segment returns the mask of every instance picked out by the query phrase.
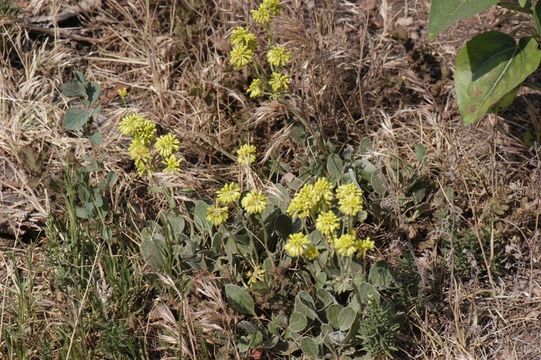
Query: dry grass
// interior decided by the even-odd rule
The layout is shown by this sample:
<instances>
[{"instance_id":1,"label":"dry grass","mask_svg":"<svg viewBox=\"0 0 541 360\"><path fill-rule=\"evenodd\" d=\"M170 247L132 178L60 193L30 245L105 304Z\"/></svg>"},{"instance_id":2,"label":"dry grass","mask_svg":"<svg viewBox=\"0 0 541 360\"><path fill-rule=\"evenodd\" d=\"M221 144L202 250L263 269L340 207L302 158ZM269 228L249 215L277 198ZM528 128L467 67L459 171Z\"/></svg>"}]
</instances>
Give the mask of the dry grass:
<instances>
[{"instance_id":1,"label":"dry grass","mask_svg":"<svg viewBox=\"0 0 541 360\"><path fill-rule=\"evenodd\" d=\"M231 153L244 140L254 141L266 158L281 158L297 169L302 151L290 140L291 114L299 115L320 131L322 140L357 146L362 138L370 138L374 145L368 159L378 167L390 192L379 200L389 205L394 216L371 229L388 248L380 253L389 259L413 249L422 281L424 311L413 314L418 328L411 335L407 351L411 359L541 359L541 276L540 267L541 161L539 148L526 146L521 137L526 128L539 131L539 95L524 93L517 107L500 116L491 115L477 126L465 127L461 124L452 92L452 60L459 44L477 30L497 24L513 31L523 31L523 25L499 11L471 21L467 31L452 31L432 44L426 41L426 2L408 0L356 1L286 1L288 10L271 25L276 36L293 50L293 92L287 106L273 99L257 104L244 95L247 74L231 70L228 61L228 31L248 18L253 1L221 0L152 1L148 0L85 1L87 8L53 0L13 1L23 13L0 18L0 129L0 237L4 237L0 251L0 292L1 296L0 349L6 346L2 329L20 320L13 305L22 293L29 304L27 323L35 335L57 336L44 328L75 316L78 303L53 292L52 275L44 258L49 240L36 234L44 228L49 215L64 212L63 192L57 185L67 164L84 161L84 154L92 154L120 176L110 200L114 209L130 209L135 215L120 222L141 224L168 206L163 196L147 191L148 183L137 177L126 153L126 143L115 127L126 111L139 111L182 139L183 169L179 175L156 174L150 185L175 188L173 198L180 207L213 190L217 185L235 177ZM203 276L194 280L189 296L158 298L137 317L135 328L145 335L146 357L177 358L179 351L190 359L216 342L236 353L233 331L235 320L214 278ZM90 79L100 82L105 93L98 127L106 141L94 147L86 139L69 136L61 126L66 103L58 89L74 69L82 69ZM405 164L416 163L416 146L420 144L427 148L427 165L418 171L433 185L432 200L451 188L455 199L442 196L440 205L451 209L444 220L428 215L409 223L406 212L398 204L408 185L393 173L392 162L398 159ZM475 240L481 243L483 263L469 264L483 268L494 259L493 244L503 244L508 266L505 271L463 281L453 270L453 252L440 252L464 228L472 229ZM21 289L15 276L17 270L34 283L30 290ZM127 110L115 93L122 85L129 88ZM56 17L75 11L81 15L57 23ZM28 358L40 358L35 349ZM489 244L482 235L488 229Z\"/></svg>"}]
</instances>

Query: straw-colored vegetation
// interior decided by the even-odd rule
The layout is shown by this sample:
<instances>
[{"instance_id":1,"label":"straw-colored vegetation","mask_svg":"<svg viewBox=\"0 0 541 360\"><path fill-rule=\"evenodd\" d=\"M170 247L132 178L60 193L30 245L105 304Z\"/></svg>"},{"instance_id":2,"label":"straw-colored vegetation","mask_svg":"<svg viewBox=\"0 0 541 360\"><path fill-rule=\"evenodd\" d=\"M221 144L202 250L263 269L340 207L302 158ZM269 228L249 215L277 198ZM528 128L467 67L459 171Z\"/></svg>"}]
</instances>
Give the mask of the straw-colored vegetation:
<instances>
[{"instance_id":1,"label":"straw-colored vegetation","mask_svg":"<svg viewBox=\"0 0 541 360\"><path fill-rule=\"evenodd\" d=\"M451 28L434 40L427 38L428 1L407 0L186 0L176 1L154 0L0 0L0 359L541 359L541 150L540 100L537 90L521 90L509 110L487 116L470 127L463 124L453 89L454 60L463 43L479 32L496 28L516 35L536 33L533 20L497 7Z\"/></svg>"}]
</instances>

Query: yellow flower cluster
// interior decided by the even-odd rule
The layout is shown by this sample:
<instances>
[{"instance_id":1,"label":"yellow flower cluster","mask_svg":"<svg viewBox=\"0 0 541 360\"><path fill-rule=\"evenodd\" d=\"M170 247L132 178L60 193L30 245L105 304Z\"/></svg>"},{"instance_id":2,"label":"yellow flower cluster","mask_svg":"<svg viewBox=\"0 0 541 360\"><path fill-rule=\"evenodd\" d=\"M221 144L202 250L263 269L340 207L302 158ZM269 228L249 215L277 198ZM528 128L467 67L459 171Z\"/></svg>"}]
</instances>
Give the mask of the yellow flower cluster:
<instances>
[{"instance_id":1,"label":"yellow flower cluster","mask_svg":"<svg viewBox=\"0 0 541 360\"><path fill-rule=\"evenodd\" d=\"M289 62L291 58L291 53L284 46L280 45L275 45L268 51L267 56L268 63L276 67L281 67L285 65Z\"/></svg>"},{"instance_id":2,"label":"yellow flower cluster","mask_svg":"<svg viewBox=\"0 0 541 360\"><path fill-rule=\"evenodd\" d=\"M216 196L217 194L217 202L225 205L229 205L237 202L240 197L240 186L236 183L229 183L224 185L221 189L217 191Z\"/></svg>"},{"instance_id":3,"label":"yellow flower cluster","mask_svg":"<svg viewBox=\"0 0 541 360\"><path fill-rule=\"evenodd\" d=\"M300 233L296 233L289 235L288 240L284 246L284 249L287 254L292 257L296 257L305 256L309 260L313 260L319 256L319 252L315 246L311 242L306 234Z\"/></svg>"},{"instance_id":4,"label":"yellow flower cluster","mask_svg":"<svg viewBox=\"0 0 541 360\"><path fill-rule=\"evenodd\" d=\"M180 159L173 154L180 149L180 142L176 136L170 133L156 138L157 129L156 124L142 115L135 114L131 114L124 117L119 124L119 130L123 135L131 137L132 141L128 149L129 154L135 164L137 171L141 176L153 169L152 163L154 158L152 151L152 143L154 143L154 149L162 158L162 162L164 166L164 172L169 172L173 173L178 171L180 166Z\"/></svg>"},{"instance_id":5,"label":"yellow flower cluster","mask_svg":"<svg viewBox=\"0 0 541 360\"><path fill-rule=\"evenodd\" d=\"M290 202L286 212L293 218L303 218L313 217L316 229L325 237L340 256L350 257L356 254L361 258L366 256L367 252L375 248L374 242L369 238L358 241L354 233L342 233L339 237L338 234L341 227L341 220L332 209L333 200L336 195L340 212L344 215L350 217L356 216L362 209L363 202L362 191L354 184L347 184L339 186L334 194L334 186L326 178L318 178L315 183L304 185L296 194ZM308 259L317 257L319 253L315 247L310 243L307 236L300 233L292 234L284 247L285 251L292 257L304 256ZM350 221L344 221L345 225Z\"/></svg>"},{"instance_id":6,"label":"yellow flower cluster","mask_svg":"<svg viewBox=\"0 0 541 360\"><path fill-rule=\"evenodd\" d=\"M268 25L273 16L279 15L280 11L280 0L263 0L263 1L258 8L251 11L254 21L261 24Z\"/></svg>"},{"instance_id":7,"label":"yellow flower cluster","mask_svg":"<svg viewBox=\"0 0 541 360\"><path fill-rule=\"evenodd\" d=\"M248 94L250 98L255 98L259 97L263 94L264 88L263 80L258 78L255 78L251 83L247 91Z\"/></svg>"},{"instance_id":8,"label":"yellow flower cluster","mask_svg":"<svg viewBox=\"0 0 541 360\"><path fill-rule=\"evenodd\" d=\"M230 40L233 47L231 51L230 58L230 62L234 67L238 69L243 67L251 63L253 59L255 50L257 46L255 34L244 28L239 26L235 28L232 32Z\"/></svg>"},{"instance_id":9,"label":"yellow flower cluster","mask_svg":"<svg viewBox=\"0 0 541 360\"><path fill-rule=\"evenodd\" d=\"M241 201L241 204L243 208L248 214L253 215L259 214L263 212L267 206L267 201L268 203L267 196L261 191L250 191L245 195Z\"/></svg>"},{"instance_id":10,"label":"yellow flower cluster","mask_svg":"<svg viewBox=\"0 0 541 360\"><path fill-rule=\"evenodd\" d=\"M254 145L244 144L237 151L237 162L242 165L251 165L256 159L256 148Z\"/></svg>"},{"instance_id":11,"label":"yellow flower cluster","mask_svg":"<svg viewBox=\"0 0 541 360\"><path fill-rule=\"evenodd\" d=\"M221 206L218 204L216 204L212 206L208 206L206 216L208 221L214 225L214 226L218 226L224 223L225 223L229 216L228 208L226 207Z\"/></svg>"},{"instance_id":12,"label":"yellow flower cluster","mask_svg":"<svg viewBox=\"0 0 541 360\"><path fill-rule=\"evenodd\" d=\"M375 249L375 242L368 237L362 240L357 240L355 233L349 234L343 234L342 236L338 237L333 240L332 244L338 254L345 257L352 257L355 253L360 258L364 258L368 251Z\"/></svg>"},{"instance_id":13,"label":"yellow flower cluster","mask_svg":"<svg viewBox=\"0 0 541 360\"><path fill-rule=\"evenodd\" d=\"M135 114L131 114L126 116L120 121L119 125L119 129L122 134L130 137L146 146L150 145L154 140L157 129L155 123L145 117L141 115Z\"/></svg>"},{"instance_id":14,"label":"yellow flower cluster","mask_svg":"<svg viewBox=\"0 0 541 360\"><path fill-rule=\"evenodd\" d=\"M342 185L337 188L336 194L339 204L339 209L343 214L351 216L356 216L363 209L363 205L362 190L352 183L347 183L349 184Z\"/></svg>"},{"instance_id":15,"label":"yellow flower cluster","mask_svg":"<svg viewBox=\"0 0 541 360\"><path fill-rule=\"evenodd\" d=\"M269 81L269 84L273 93L275 94L279 94L284 92L288 90L291 82L291 79L289 75L276 72L273 72Z\"/></svg>"},{"instance_id":16,"label":"yellow flower cluster","mask_svg":"<svg viewBox=\"0 0 541 360\"><path fill-rule=\"evenodd\" d=\"M266 273L265 269L263 269L260 265L256 265L253 270L254 271L248 271L246 275L248 279L248 285L250 286L254 285L259 282L263 281Z\"/></svg>"},{"instance_id":17,"label":"yellow flower cluster","mask_svg":"<svg viewBox=\"0 0 541 360\"><path fill-rule=\"evenodd\" d=\"M286 212L294 218L305 218L321 210L330 206L333 198L333 187L327 179L323 178L319 178L314 184L308 184L303 186L291 201Z\"/></svg>"}]
</instances>

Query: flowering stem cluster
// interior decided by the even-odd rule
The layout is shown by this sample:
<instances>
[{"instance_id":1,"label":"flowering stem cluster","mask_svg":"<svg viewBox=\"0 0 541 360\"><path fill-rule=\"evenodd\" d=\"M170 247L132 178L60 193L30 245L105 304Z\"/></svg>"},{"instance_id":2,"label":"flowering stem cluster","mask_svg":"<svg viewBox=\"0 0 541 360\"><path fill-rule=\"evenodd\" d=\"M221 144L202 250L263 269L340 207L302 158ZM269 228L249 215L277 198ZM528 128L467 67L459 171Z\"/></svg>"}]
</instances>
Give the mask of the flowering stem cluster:
<instances>
[{"instance_id":1,"label":"flowering stem cluster","mask_svg":"<svg viewBox=\"0 0 541 360\"><path fill-rule=\"evenodd\" d=\"M266 54L266 58L270 71L270 76L265 70L254 67L258 76L253 79L248 87L247 92L250 98L257 98L269 91L274 97L287 91L291 83L291 77L282 70L290 62L292 54L285 46L278 44L269 44ZM232 49L230 55L230 62L235 69L240 69L254 62L257 49L257 39L256 34L243 27L239 26L233 29L230 39L232 45ZM267 32L270 33L270 21L281 12L280 0L263 0L257 8L251 11L252 19L257 23L264 26Z\"/></svg>"},{"instance_id":2,"label":"flowering stem cluster","mask_svg":"<svg viewBox=\"0 0 541 360\"><path fill-rule=\"evenodd\" d=\"M119 124L119 131L124 135L132 139L128 149L130 156L134 162L138 173L141 175L154 171L156 162L160 160L163 167L163 171L173 173L178 172L181 160L174 154L180 149L180 141L176 136L170 133L160 136L156 138L157 129L156 124L142 115L135 114L131 114L124 117Z\"/></svg>"}]
</instances>

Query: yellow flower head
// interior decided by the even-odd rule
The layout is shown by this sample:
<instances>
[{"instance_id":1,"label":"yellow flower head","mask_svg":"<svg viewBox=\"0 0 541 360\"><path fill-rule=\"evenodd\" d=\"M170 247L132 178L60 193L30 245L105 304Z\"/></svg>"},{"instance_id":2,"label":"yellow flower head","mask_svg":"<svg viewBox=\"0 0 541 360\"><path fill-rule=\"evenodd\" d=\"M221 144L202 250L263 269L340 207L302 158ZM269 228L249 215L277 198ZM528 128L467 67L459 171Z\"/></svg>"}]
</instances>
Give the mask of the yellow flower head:
<instances>
[{"instance_id":1,"label":"yellow flower head","mask_svg":"<svg viewBox=\"0 0 541 360\"><path fill-rule=\"evenodd\" d=\"M314 191L314 185L310 184L306 184L301 188L293 198L290 203L287 209L287 213L294 218L305 218L317 210L318 198Z\"/></svg>"},{"instance_id":2,"label":"yellow flower head","mask_svg":"<svg viewBox=\"0 0 541 360\"><path fill-rule=\"evenodd\" d=\"M131 158L135 161L139 160L140 161L149 162L152 158L152 156L150 150L148 146L142 142L138 140L133 140L130 144L128 151Z\"/></svg>"},{"instance_id":3,"label":"yellow flower head","mask_svg":"<svg viewBox=\"0 0 541 360\"><path fill-rule=\"evenodd\" d=\"M120 122L119 125L119 129L122 134L126 136L129 136L137 140L146 145L150 145L150 144L154 139L156 131L156 125L151 121L143 116L135 114L125 116Z\"/></svg>"},{"instance_id":4,"label":"yellow flower head","mask_svg":"<svg viewBox=\"0 0 541 360\"><path fill-rule=\"evenodd\" d=\"M280 11L280 0L264 0L256 10L252 10L252 16L255 22L262 24L268 24L273 16L279 15Z\"/></svg>"},{"instance_id":5,"label":"yellow flower head","mask_svg":"<svg viewBox=\"0 0 541 360\"><path fill-rule=\"evenodd\" d=\"M166 166L165 167L163 171L167 173L175 173L179 171L181 160L174 155L169 155L162 163Z\"/></svg>"},{"instance_id":6,"label":"yellow flower head","mask_svg":"<svg viewBox=\"0 0 541 360\"><path fill-rule=\"evenodd\" d=\"M128 93L127 88L125 87L123 87L118 90L118 96L123 99L127 97Z\"/></svg>"},{"instance_id":7,"label":"yellow flower head","mask_svg":"<svg viewBox=\"0 0 541 360\"><path fill-rule=\"evenodd\" d=\"M360 258L364 258L365 257L367 252L372 250L375 249L375 245L374 241L369 238L371 237L367 237L367 238L358 241L356 245L358 253L358 257Z\"/></svg>"},{"instance_id":8,"label":"yellow flower head","mask_svg":"<svg viewBox=\"0 0 541 360\"><path fill-rule=\"evenodd\" d=\"M256 159L256 148L254 145L244 144L237 151L237 162L242 165L249 165L253 163Z\"/></svg>"},{"instance_id":9,"label":"yellow flower head","mask_svg":"<svg viewBox=\"0 0 541 360\"><path fill-rule=\"evenodd\" d=\"M247 90L247 94L248 92L250 98L256 98L262 95L264 88L263 82L261 79L257 78L252 81L248 89Z\"/></svg>"},{"instance_id":10,"label":"yellow flower head","mask_svg":"<svg viewBox=\"0 0 541 360\"><path fill-rule=\"evenodd\" d=\"M334 247L337 253L342 256L351 257L357 250L356 236L352 234L344 234L338 238L334 239Z\"/></svg>"},{"instance_id":11,"label":"yellow flower head","mask_svg":"<svg viewBox=\"0 0 541 360\"><path fill-rule=\"evenodd\" d=\"M314 192L318 198L317 200L321 206L325 205L325 206L329 207L334 197L333 192L333 185L325 178L318 178L314 184Z\"/></svg>"},{"instance_id":12,"label":"yellow flower head","mask_svg":"<svg viewBox=\"0 0 541 360\"><path fill-rule=\"evenodd\" d=\"M241 201L242 206L247 213L253 215L262 213L265 209L267 205L267 196L263 192L259 191L251 191L246 194Z\"/></svg>"},{"instance_id":13,"label":"yellow flower head","mask_svg":"<svg viewBox=\"0 0 541 360\"><path fill-rule=\"evenodd\" d=\"M262 4L259 6L262 6L268 9L272 16L280 15L279 14L281 9L280 8L280 0L263 0Z\"/></svg>"},{"instance_id":14,"label":"yellow flower head","mask_svg":"<svg viewBox=\"0 0 541 360\"><path fill-rule=\"evenodd\" d=\"M272 66L279 67L286 65L290 61L291 57L291 52L287 50L284 46L279 45L275 45L268 51L267 56L268 61Z\"/></svg>"},{"instance_id":15,"label":"yellow flower head","mask_svg":"<svg viewBox=\"0 0 541 360\"><path fill-rule=\"evenodd\" d=\"M271 12L265 7L261 6L257 9L255 9L251 10L252 17L256 23L267 25L270 21L272 16Z\"/></svg>"},{"instance_id":16,"label":"yellow flower head","mask_svg":"<svg viewBox=\"0 0 541 360\"><path fill-rule=\"evenodd\" d=\"M170 156L180 148L180 142L178 138L174 135L170 133L168 133L157 138L154 146L159 155L160 155L164 158L168 158Z\"/></svg>"},{"instance_id":17,"label":"yellow flower head","mask_svg":"<svg viewBox=\"0 0 541 360\"><path fill-rule=\"evenodd\" d=\"M235 46L244 46L254 51L256 47L256 38L255 34L244 28L237 25L233 30L231 34L231 43Z\"/></svg>"},{"instance_id":18,"label":"yellow flower head","mask_svg":"<svg viewBox=\"0 0 541 360\"><path fill-rule=\"evenodd\" d=\"M207 209L206 217L209 222L215 226L218 226L226 222L227 219L229 215L227 207L223 207L216 204L217 205L209 206Z\"/></svg>"},{"instance_id":19,"label":"yellow flower head","mask_svg":"<svg viewBox=\"0 0 541 360\"><path fill-rule=\"evenodd\" d=\"M338 200L339 204L339 211L346 215L353 216L357 215L363 209L363 205L362 190L352 183L350 183L339 186L336 191L336 196Z\"/></svg>"},{"instance_id":20,"label":"yellow flower head","mask_svg":"<svg viewBox=\"0 0 541 360\"><path fill-rule=\"evenodd\" d=\"M240 186L236 183L229 183L224 185L221 189L217 191L217 198L218 202L222 204L227 205L234 203L240 198Z\"/></svg>"},{"instance_id":21,"label":"yellow flower head","mask_svg":"<svg viewBox=\"0 0 541 360\"><path fill-rule=\"evenodd\" d=\"M245 45L235 45L231 51L230 57L230 62L236 69L241 68L249 64L253 59L254 55L254 51Z\"/></svg>"},{"instance_id":22,"label":"yellow flower head","mask_svg":"<svg viewBox=\"0 0 541 360\"><path fill-rule=\"evenodd\" d=\"M319 255L320 254L318 250L314 245L310 244L306 250L304 256L305 256L307 260L312 260L316 259Z\"/></svg>"},{"instance_id":23,"label":"yellow flower head","mask_svg":"<svg viewBox=\"0 0 541 360\"><path fill-rule=\"evenodd\" d=\"M308 249L311 244L310 239L309 241L308 236L302 233L290 234L288 240L284 246L284 249L289 256L294 257L298 257L303 255Z\"/></svg>"},{"instance_id":24,"label":"yellow flower head","mask_svg":"<svg viewBox=\"0 0 541 360\"><path fill-rule=\"evenodd\" d=\"M260 265L256 265L253 271L248 271L246 275L248 279L248 285L251 286L255 284L264 280L264 275L265 277L266 272Z\"/></svg>"},{"instance_id":25,"label":"yellow flower head","mask_svg":"<svg viewBox=\"0 0 541 360\"><path fill-rule=\"evenodd\" d=\"M322 234L329 237L334 235L340 226L340 221L336 215L331 211L320 213L316 221L316 229Z\"/></svg>"},{"instance_id":26,"label":"yellow flower head","mask_svg":"<svg viewBox=\"0 0 541 360\"><path fill-rule=\"evenodd\" d=\"M269 85L270 85L273 93L276 94L286 91L288 89L291 82L291 77L290 79L289 75L275 72L273 72L269 81Z\"/></svg>"}]
</instances>

